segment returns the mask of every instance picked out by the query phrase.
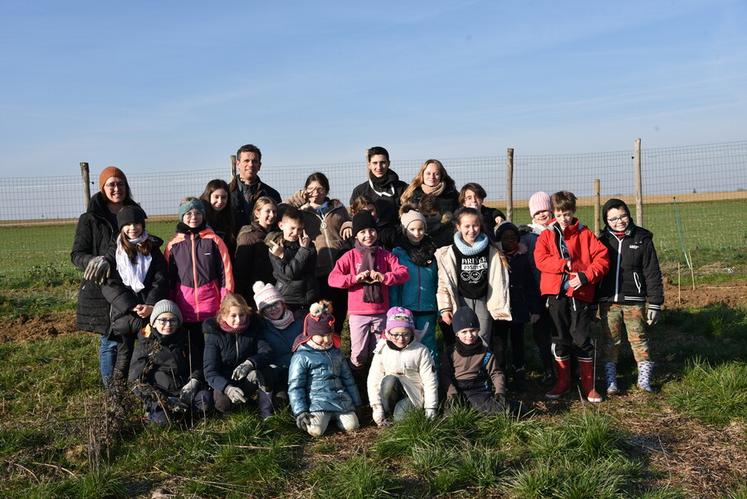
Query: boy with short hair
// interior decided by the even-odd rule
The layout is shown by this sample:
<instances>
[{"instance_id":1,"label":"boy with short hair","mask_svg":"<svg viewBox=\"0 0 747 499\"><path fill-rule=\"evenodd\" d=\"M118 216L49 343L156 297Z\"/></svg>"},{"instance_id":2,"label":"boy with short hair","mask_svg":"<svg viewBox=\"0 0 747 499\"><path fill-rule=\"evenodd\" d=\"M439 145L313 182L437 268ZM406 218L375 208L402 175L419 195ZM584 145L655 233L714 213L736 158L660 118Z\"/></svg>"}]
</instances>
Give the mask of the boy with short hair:
<instances>
[{"instance_id":1,"label":"boy with short hair","mask_svg":"<svg viewBox=\"0 0 747 499\"><path fill-rule=\"evenodd\" d=\"M282 233L282 241L279 237L272 243L272 234L268 235L268 245L270 249L270 258L277 289L281 294L289 309L296 314L303 314L310 304L316 301L318 293L315 276L316 258L316 250L309 237L304 230L304 224L302 215L298 209L289 206L285 209L278 225Z\"/></svg>"},{"instance_id":2,"label":"boy with short hair","mask_svg":"<svg viewBox=\"0 0 747 499\"><path fill-rule=\"evenodd\" d=\"M592 306L595 298L595 288L609 269L608 250L575 216L576 206L576 196L568 191L560 191L551 196L554 219L537 240L534 253L535 264L540 273L540 293L546 301L549 312L555 325L552 348L557 372L557 380L551 391L546 394L547 399L558 399L570 388L571 370L571 354L576 356L583 395L591 402L598 403L602 400L594 385L594 348L589 337L593 316Z\"/></svg>"}]
</instances>

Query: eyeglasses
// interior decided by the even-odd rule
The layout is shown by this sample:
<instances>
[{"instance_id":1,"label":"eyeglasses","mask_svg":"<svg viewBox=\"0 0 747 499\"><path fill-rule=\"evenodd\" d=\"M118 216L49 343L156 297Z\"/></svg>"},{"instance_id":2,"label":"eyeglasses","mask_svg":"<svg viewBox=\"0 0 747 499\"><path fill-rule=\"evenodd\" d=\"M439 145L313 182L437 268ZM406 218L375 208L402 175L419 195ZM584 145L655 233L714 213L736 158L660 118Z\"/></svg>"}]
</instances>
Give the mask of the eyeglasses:
<instances>
[{"instance_id":1,"label":"eyeglasses","mask_svg":"<svg viewBox=\"0 0 747 499\"><path fill-rule=\"evenodd\" d=\"M155 321L162 325L174 325L179 323L178 319L164 319L160 318Z\"/></svg>"},{"instance_id":2,"label":"eyeglasses","mask_svg":"<svg viewBox=\"0 0 747 499\"><path fill-rule=\"evenodd\" d=\"M121 188L120 189L125 187L125 183L120 181L118 182L111 182L104 184L105 187L110 189L119 188Z\"/></svg>"},{"instance_id":3,"label":"eyeglasses","mask_svg":"<svg viewBox=\"0 0 747 499\"><path fill-rule=\"evenodd\" d=\"M399 340L402 339L409 339L411 333L387 333L387 334L390 338Z\"/></svg>"},{"instance_id":4,"label":"eyeglasses","mask_svg":"<svg viewBox=\"0 0 747 499\"><path fill-rule=\"evenodd\" d=\"M618 222L626 222L629 220L629 216L625 215L621 216L612 218L607 218L608 222L613 222L611 223Z\"/></svg>"}]
</instances>

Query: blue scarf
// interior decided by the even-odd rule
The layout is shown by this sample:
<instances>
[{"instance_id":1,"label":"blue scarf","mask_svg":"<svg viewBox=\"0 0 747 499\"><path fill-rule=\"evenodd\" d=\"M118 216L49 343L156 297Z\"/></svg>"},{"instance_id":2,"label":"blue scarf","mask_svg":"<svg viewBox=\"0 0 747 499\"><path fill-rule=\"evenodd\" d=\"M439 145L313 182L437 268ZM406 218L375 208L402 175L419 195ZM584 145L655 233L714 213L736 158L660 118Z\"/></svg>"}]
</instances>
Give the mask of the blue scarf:
<instances>
[{"instance_id":1,"label":"blue scarf","mask_svg":"<svg viewBox=\"0 0 747 499\"><path fill-rule=\"evenodd\" d=\"M489 243L489 240L486 234L482 233L478 236L476 242L471 246L467 245L463 240L460 233L456 232L453 237L454 244L462 255L467 256L473 256L478 254L485 250Z\"/></svg>"}]
</instances>

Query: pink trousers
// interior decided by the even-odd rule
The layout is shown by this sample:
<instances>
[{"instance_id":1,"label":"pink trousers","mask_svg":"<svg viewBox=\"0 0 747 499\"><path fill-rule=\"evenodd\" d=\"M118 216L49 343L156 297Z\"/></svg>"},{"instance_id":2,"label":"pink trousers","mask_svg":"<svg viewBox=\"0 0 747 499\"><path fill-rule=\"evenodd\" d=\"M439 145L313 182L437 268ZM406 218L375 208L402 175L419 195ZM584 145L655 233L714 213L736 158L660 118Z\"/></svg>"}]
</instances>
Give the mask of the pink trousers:
<instances>
[{"instance_id":1,"label":"pink trousers","mask_svg":"<svg viewBox=\"0 0 747 499\"><path fill-rule=\"evenodd\" d=\"M381 332L384 331L386 320L386 314L368 315L358 315L350 314L349 320L351 351L351 361L354 366L358 367L367 365L371 360L373 351Z\"/></svg>"}]
</instances>

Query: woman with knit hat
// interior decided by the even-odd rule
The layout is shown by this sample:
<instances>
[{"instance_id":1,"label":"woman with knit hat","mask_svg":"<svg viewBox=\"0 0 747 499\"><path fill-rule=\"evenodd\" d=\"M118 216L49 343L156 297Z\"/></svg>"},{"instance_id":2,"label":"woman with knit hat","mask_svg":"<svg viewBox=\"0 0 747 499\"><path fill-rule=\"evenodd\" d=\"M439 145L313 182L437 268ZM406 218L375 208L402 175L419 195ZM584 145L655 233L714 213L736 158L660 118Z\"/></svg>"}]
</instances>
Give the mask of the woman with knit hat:
<instances>
[{"instance_id":1,"label":"woman with knit hat","mask_svg":"<svg viewBox=\"0 0 747 499\"><path fill-rule=\"evenodd\" d=\"M182 327L182 318L180 310L174 302L167 300L160 300L153 308L149 322L140 332L129 372L129 383L134 393L143 401L148 421L162 426L173 421L175 417L183 416L191 412L197 415L204 415L211 407L211 396L205 385L200 382L202 366L191 366L188 357L188 343L186 331Z\"/></svg>"},{"instance_id":2,"label":"woman with knit hat","mask_svg":"<svg viewBox=\"0 0 747 499\"><path fill-rule=\"evenodd\" d=\"M420 342L429 349L437 366L439 355L435 332L438 310L436 295L438 284L438 271L435 256L436 246L426 231L426 221L424 216L410 204L404 204L400 210L400 218L403 235L400 239L400 243L392 252L401 264L407 268L409 277L405 283L390 287L390 304L412 310L415 330L422 331Z\"/></svg>"},{"instance_id":3,"label":"woman with knit hat","mask_svg":"<svg viewBox=\"0 0 747 499\"><path fill-rule=\"evenodd\" d=\"M170 297L180 307L189 338L192 357L201 365L205 342L202 329L203 321L215 317L223 298L234 291L233 273L230 255L225 243L206 223L206 211L203 203L199 198L190 197L183 200L179 207L179 219L174 237L168 242L165 252L170 286Z\"/></svg>"},{"instance_id":4,"label":"woman with knit hat","mask_svg":"<svg viewBox=\"0 0 747 499\"><path fill-rule=\"evenodd\" d=\"M136 205L125 174L118 167L110 166L101 171L99 178L99 191L92 196L86 212L79 217L71 254L71 262L84 273L78 293L76 320L76 328L82 331L95 332L102 335L99 348L99 367L104 384L107 385L113 374L118 342L109 340L106 336L109 331L109 304L102 294L100 286L104 283L110 272L110 267L105 257L114 241L114 235L118 232L117 215L124 206Z\"/></svg>"},{"instance_id":5,"label":"woman with knit hat","mask_svg":"<svg viewBox=\"0 0 747 499\"><path fill-rule=\"evenodd\" d=\"M361 405L361 398L347 362L339 351L340 339L334 332L334 317L322 303L314 303L304 319L303 331L296 339L293 346L294 355L291 360L289 374L288 393L291 409L298 427L313 436L321 436L326 430L333 419L341 429L347 432L357 429L359 424L355 409Z\"/></svg>"}]
</instances>

